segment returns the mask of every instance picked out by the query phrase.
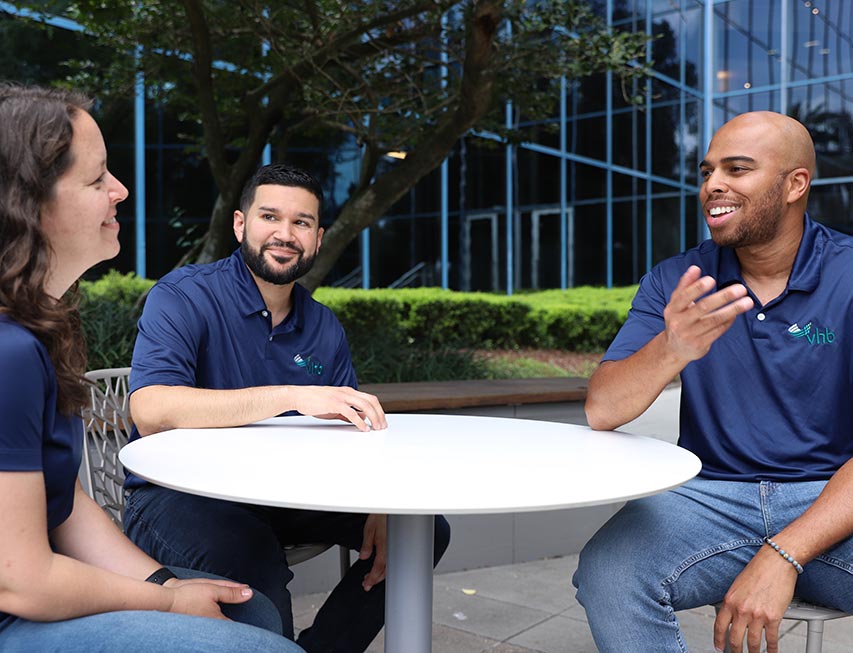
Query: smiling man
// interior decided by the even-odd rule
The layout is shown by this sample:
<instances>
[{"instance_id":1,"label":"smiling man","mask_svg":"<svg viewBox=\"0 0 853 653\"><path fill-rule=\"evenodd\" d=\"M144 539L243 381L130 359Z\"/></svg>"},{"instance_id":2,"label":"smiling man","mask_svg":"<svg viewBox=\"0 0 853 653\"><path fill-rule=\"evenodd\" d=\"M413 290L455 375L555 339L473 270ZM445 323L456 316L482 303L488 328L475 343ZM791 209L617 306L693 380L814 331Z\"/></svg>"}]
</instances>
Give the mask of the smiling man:
<instances>
[{"instance_id":1,"label":"smiling man","mask_svg":"<svg viewBox=\"0 0 853 653\"><path fill-rule=\"evenodd\" d=\"M309 271L323 240L319 220L323 196L320 184L310 174L286 164L261 167L247 184L234 215L234 232L241 248L229 257L208 265L190 265L166 275L151 290L142 314L132 362L130 407L135 427L131 439L168 429L238 426L286 413L346 419L361 430L386 428L385 415L376 397L359 391L345 335L332 311L313 300L295 280ZM307 542L339 544L359 552L359 558L322 606L311 628L301 631L298 643L309 653L317 651L359 652L368 646L384 624L385 517L261 507L205 498L157 487L130 474L126 482L127 496L124 524L130 539L163 562L241 579L266 594L279 607L286 636L293 638L291 602L286 586L292 578L281 545ZM449 543L449 527L443 517L436 518L436 561ZM364 458L352 463L364 466L365 474L382 472L371 467L371 451L364 451ZM290 465L322 465L324 461L282 460L282 476Z\"/></svg>"},{"instance_id":2,"label":"smiling man","mask_svg":"<svg viewBox=\"0 0 853 653\"><path fill-rule=\"evenodd\" d=\"M853 316L853 239L815 223L804 211L815 166L814 145L805 127L793 119L772 112L754 112L733 118L716 133L702 162L700 198L712 239L658 265L642 279L628 318L590 381L585 413L594 429L615 429L643 413L671 380L680 374L682 385L679 445L693 451L704 463L699 476L676 490L628 503L584 547L574 581L598 648L609 653L686 652L675 611L724 601L714 628L714 646L721 651L728 640L733 650L757 653L764 638L769 653L777 652L779 622L794 592L810 601L853 612L853 463L847 463L853 455L853 341L846 332Z\"/></svg>"}]
</instances>

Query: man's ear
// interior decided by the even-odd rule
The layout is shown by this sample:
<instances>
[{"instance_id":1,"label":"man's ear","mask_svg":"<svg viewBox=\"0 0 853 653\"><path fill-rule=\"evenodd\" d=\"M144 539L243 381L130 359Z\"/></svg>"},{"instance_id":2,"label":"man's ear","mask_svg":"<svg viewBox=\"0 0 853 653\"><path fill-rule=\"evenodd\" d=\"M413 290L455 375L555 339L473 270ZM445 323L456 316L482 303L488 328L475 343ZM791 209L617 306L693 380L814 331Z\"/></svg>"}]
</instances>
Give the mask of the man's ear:
<instances>
[{"instance_id":1,"label":"man's ear","mask_svg":"<svg viewBox=\"0 0 853 653\"><path fill-rule=\"evenodd\" d=\"M321 226L318 230L316 252L319 252L322 242L322 238L324 234L324 230Z\"/></svg>"},{"instance_id":2,"label":"man's ear","mask_svg":"<svg viewBox=\"0 0 853 653\"><path fill-rule=\"evenodd\" d=\"M789 173L789 184L787 200L789 204L794 204L800 200L807 193L810 186L811 176L807 168L798 168Z\"/></svg>"},{"instance_id":3,"label":"man's ear","mask_svg":"<svg viewBox=\"0 0 853 653\"><path fill-rule=\"evenodd\" d=\"M245 217L241 210L235 210L233 216L233 229L235 237L238 243L242 243L245 226Z\"/></svg>"}]
</instances>

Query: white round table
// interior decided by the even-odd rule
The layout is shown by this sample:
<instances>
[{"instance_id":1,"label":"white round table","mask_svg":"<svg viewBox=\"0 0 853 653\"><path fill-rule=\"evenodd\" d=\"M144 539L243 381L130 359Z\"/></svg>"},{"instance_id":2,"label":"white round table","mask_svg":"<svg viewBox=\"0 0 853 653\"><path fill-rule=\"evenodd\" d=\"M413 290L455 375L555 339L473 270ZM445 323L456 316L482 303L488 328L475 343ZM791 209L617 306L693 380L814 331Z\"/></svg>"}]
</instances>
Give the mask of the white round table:
<instances>
[{"instance_id":1,"label":"white round table","mask_svg":"<svg viewBox=\"0 0 853 653\"><path fill-rule=\"evenodd\" d=\"M386 430L361 433L349 424L302 417L275 418L243 427L215 429L177 429L148 436L127 445L120 453L121 462L137 475L159 485L199 495L257 504L305 509L388 514L388 544L385 648L386 652L425 653L431 650L433 533L434 515L535 511L605 504L649 495L678 486L698 473L702 464L691 452L655 439L623 433L594 431L584 426L519 419L444 415L390 414Z\"/></svg>"}]
</instances>

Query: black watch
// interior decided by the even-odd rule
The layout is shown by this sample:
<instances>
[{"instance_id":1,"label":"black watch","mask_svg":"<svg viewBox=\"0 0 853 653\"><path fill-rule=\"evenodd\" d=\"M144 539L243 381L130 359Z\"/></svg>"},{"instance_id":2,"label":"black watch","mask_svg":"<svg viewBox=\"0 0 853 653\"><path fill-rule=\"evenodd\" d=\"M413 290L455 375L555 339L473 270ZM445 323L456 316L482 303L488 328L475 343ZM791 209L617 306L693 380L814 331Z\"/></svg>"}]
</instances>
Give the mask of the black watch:
<instances>
[{"instance_id":1,"label":"black watch","mask_svg":"<svg viewBox=\"0 0 853 653\"><path fill-rule=\"evenodd\" d=\"M150 575L145 581L161 585L170 579L177 577L171 570L166 567L162 567Z\"/></svg>"}]
</instances>

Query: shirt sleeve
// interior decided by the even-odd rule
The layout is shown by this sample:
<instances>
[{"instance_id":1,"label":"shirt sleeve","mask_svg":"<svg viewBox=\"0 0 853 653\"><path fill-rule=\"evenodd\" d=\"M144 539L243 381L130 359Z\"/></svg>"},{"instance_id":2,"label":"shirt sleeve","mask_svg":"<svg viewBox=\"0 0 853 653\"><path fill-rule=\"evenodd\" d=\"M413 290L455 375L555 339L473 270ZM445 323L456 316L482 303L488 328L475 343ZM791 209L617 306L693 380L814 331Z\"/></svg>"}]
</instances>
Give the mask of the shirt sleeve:
<instances>
[{"instance_id":1,"label":"shirt sleeve","mask_svg":"<svg viewBox=\"0 0 853 653\"><path fill-rule=\"evenodd\" d=\"M46 417L45 408L49 396L55 393L55 381L51 383L52 379L46 353L35 338L22 329L4 329L0 338L0 469L7 471L36 471L42 469L42 443Z\"/></svg>"},{"instance_id":2,"label":"shirt sleeve","mask_svg":"<svg viewBox=\"0 0 853 653\"><path fill-rule=\"evenodd\" d=\"M130 381L130 392L150 385L195 386L197 362L205 327L202 319L195 315L190 300L173 285L160 283L152 288L146 300L142 315L138 322L138 333L133 354Z\"/></svg>"},{"instance_id":3,"label":"shirt sleeve","mask_svg":"<svg viewBox=\"0 0 853 653\"><path fill-rule=\"evenodd\" d=\"M663 286L662 279L659 268L655 268L641 279L639 288L634 298L626 321L619 331L603 357L603 361L624 359L635 353L665 329L665 323L663 313L667 303L669 294Z\"/></svg>"},{"instance_id":4,"label":"shirt sleeve","mask_svg":"<svg viewBox=\"0 0 853 653\"><path fill-rule=\"evenodd\" d=\"M343 329L336 319L337 327L339 331L339 342L333 364L333 371L331 379L331 385L342 387L346 386L358 389L358 383L356 374L353 365L347 339Z\"/></svg>"}]
</instances>

